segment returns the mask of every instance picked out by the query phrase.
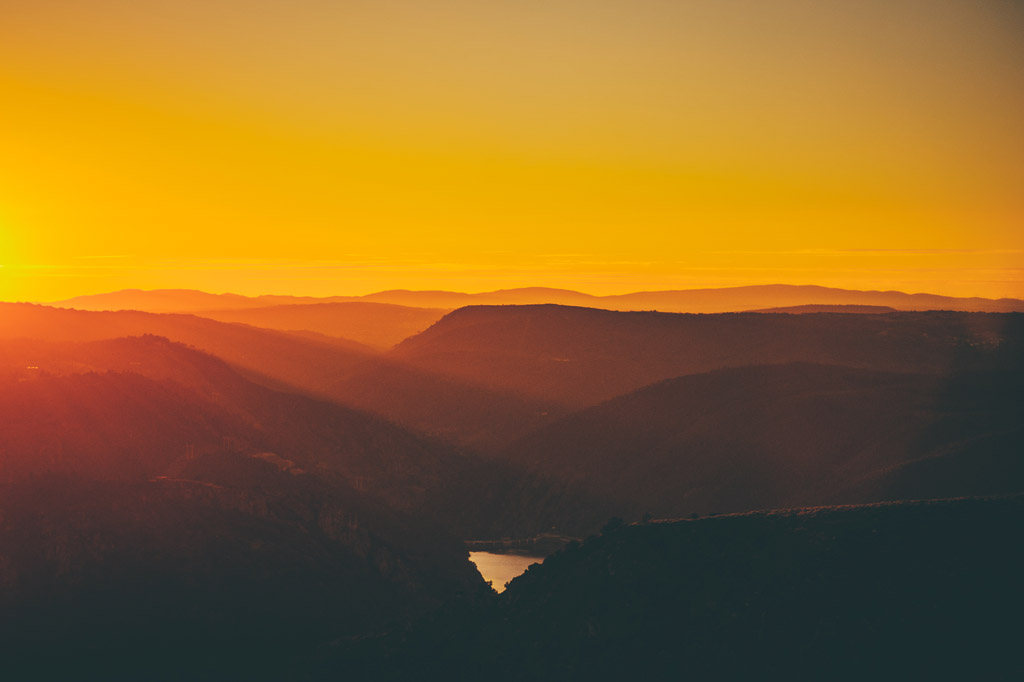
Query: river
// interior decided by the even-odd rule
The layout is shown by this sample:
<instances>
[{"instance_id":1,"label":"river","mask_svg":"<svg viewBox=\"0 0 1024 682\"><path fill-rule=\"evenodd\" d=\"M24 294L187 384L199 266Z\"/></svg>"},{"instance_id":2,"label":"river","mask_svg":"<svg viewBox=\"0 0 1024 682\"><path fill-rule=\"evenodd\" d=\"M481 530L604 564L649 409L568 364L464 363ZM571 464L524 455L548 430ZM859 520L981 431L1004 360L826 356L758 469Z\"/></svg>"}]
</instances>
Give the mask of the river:
<instances>
[{"instance_id":1,"label":"river","mask_svg":"<svg viewBox=\"0 0 1024 682\"><path fill-rule=\"evenodd\" d=\"M545 557L511 552L501 554L482 551L473 551L469 553L470 559L476 566L485 581L490 582L494 590L500 593L504 591L506 583L525 572L530 565L543 562Z\"/></svg>"}]
</instances>

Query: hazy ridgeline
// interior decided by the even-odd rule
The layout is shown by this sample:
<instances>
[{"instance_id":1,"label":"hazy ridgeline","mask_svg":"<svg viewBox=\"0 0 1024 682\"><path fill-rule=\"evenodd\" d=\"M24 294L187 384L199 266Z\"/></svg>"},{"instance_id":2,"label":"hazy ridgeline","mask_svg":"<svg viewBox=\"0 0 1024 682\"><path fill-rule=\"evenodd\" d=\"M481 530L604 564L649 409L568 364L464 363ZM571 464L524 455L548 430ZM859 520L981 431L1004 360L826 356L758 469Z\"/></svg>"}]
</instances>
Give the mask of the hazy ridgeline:
<instances>
[{"instance_id":1,"label":"hazy ridgeline","mask_svg":"<svg viewBox=\"0 0 1024 682\"><path fill-rule=\"evenodd\" d=\"M787 655L819 664L863 650L908 666L934 637L968 636L963 624L993 618L1000 589L1017 605L1019 500L895 506L630 526L559 554L498 597L490 595L461 541L525 537L548 531L588 537L614 516L630 521L780 508L1023 493L1024 481L1024 319L1019 313L882 311L694 314L626 312L554 305L473 305L447 313L403 304L457 307L452 295L392 292L369 301L305 301L188 297L200 314L77 310L0 303L0 578L5 646L27 671L84 668L132 678L152 659L164 660L167 677L222 677L228 669L271 678L336 677L346 670L386 676L408 673L435 656L457 674L500 668L533 678L639 671L672 673L676 662L654 652L684 638L683 660L706 679L732 658L721 674L740 678L761 670L790 671ZM780 298L750 307L900 303L886 300ZM965 651L999 657L1002 640L965 639ZM980 583L988 601L969 603L967 585ZM916 631L906 648L892 645L893 636ZM534 653L513 664L520 646Z\"/></svg>"}]
</instances>

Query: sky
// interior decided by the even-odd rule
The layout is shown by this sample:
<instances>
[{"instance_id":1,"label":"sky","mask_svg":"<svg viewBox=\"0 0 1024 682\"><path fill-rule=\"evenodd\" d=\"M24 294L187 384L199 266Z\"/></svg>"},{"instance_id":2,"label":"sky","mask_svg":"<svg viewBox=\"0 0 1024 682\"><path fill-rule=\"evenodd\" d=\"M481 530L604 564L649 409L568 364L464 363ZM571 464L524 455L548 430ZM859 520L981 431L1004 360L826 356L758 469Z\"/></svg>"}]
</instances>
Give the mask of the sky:
<instances>
[{"instance_id":1,"label":"sky","mask_svg":"<svg viewBox=\"0 0 1024 682\"><path fill-rule=\"evenodd\" d=\"M1016 0L431 0L0 0L0 300L46 301L125 288L189 288L248 294L354 295L395 288L480 291L521 286L556 286L603 294L641 290L788 283L994 297L1024 295L1024 3Z\"/></svg>"}]
</instances>

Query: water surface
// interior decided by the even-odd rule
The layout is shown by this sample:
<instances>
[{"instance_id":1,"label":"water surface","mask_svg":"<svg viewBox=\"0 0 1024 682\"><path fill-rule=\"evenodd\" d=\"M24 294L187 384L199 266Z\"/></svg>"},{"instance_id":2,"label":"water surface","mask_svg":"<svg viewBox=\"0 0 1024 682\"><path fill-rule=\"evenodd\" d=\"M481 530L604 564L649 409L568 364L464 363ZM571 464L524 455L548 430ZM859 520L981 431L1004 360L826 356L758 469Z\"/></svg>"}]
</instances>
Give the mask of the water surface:
<instances>
[{"instance_id":1,"label":"water surface","mask_svg":"<svg viewBox=\"0 0 1024 682\"><path fill-rule=\"evenodd\" d=\"M470 559L476 566L485 581L489 581L494 589L499 593L504 591L506 583L524 572L531 564L543 562L544 557L517 553L497 553L478 551L469 553Z\"/></svg>"}]
</instances>

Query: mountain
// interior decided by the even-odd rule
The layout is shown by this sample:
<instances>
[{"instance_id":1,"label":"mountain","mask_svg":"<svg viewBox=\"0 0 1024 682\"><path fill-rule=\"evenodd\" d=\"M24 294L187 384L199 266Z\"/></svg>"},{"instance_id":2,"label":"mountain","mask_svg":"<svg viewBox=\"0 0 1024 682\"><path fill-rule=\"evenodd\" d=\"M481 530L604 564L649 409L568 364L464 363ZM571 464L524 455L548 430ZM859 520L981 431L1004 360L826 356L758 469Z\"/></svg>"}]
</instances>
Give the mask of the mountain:
<instances>
[{"instance_id":1,"label":"mountain","mask_svg":"<svg viewBox=\"0 0 1024 682\"><path fill-rule=\"evenodd\" d=\"M1024 359L1024 317L1019 315L942 312L871 315L818 314L772 315L749 313L698 315L649 312L622 312L548 305L540 306L471 306L454 311L424 332L397 345L387 356L419 369L570 408L592 405L663 379L726 367L801 361L898 371L941 371L959 365Z\"/></svg>"},{"instance_id":2,"label":"mountain","mask_svg":"<svg viewBox=\"0 0 1024 682\"><path fill-rule=\"evenodd\" d=\"M751 310L745 312L802 314L811 313L848 313L871 314L880 314L898 312L895 308L884 306L847 304L843 305L824 305L811 304L802 305Z\"/></svg>"},{"instance_id":3,"label":"mountain","mask_svg":"<svg viewBox=\"0 0 1024 682\"><path fill-rule=\"evenodd\" d=\"M195 315L224 322L238 322L258 327L289 331L310 331L333 337L341 337L358 342L379 350L386 350L399 342L424 330L443 316L448 310L359 301L355 302L294 304L255 308L197 311Z\"/></svg>"},{"instance_id":4,"label":"mountain","mask_svg":"<svg viewBox=\"0 0 1024 682\"><path fill-rule=\"evenodd\" d=\"M161 290L148 290L128 289L107 293L81 296L47 304L55 307L94 311L108 311L131 310L165 313L174 312L193 312L201 310L222 310L256 308L280 305L306 303L319 303L357 300L352 297L333 297L321 298L271 295L252 297L229 293L221 294L211 294L203 291L171 289Z\"/></svg>"},{"instance_id":5,"label":"mountain","mask_svg":"<svg viewBox=\"0 0 1024 682\"><path fill-rule=\"evenodd\" d=\"M0 534L0 635L4 642L6 673L18 679L227 679L283 679L338 637L356 635L402 621L485 587L461 543L445 531L414 517L394 514L325 479L280 471L274 464L239 455L201 456L181 478L132 482L46 476L0 486L3 515Z\"/></svg>"},{"instance_id":6,"label":"mountain","mask_svg":"<svg viewBox=\"0 0 1024 682\"><path fill-rule=\"evenodd\" d=\"M1024 492L1024 372L1019 369L932 375L897 373L800 363L736 368L667 380L570 416L524 437L501 455L542 475L574 483L599 498L618 501L616 515L635 519L647 512L661 517L852 502ZM606 508L592 511L591 528L598 524Z\"/></svg>"},{"instance_id":7,"label":"mountain","mask_svg":"<svg viewBox=\"0 0 1024 682\"><path fill-rule=\"evenodd\" d=\"M349 643L322 667L324 680L340 668L367 679L407 679L428 668L440 679L470 679L484 674L497 680L648 679L748 680L755 679L1004 679L1017 666L1016 619L1024 605L1020 579L1024 558L1015 540L1024 521L1024 498L966 499L777 511L612 527L533 566L489 602L454 606L390 637Z\"/></svg>"},{"instance_id":8,"label":"mountain","mask_svg":"<svg viewBox=\"0 0 1024 682\"><path fill-rule=\"evenodd\" d=\"M186 314L161 314L133 311L101 312L64 309L28 304L0 303L0 339L36 339L52 341L86 341L152 334L190 345L226 359L244 368L276 377L304 377L311 382L322 376L326 365L333 371L345 371L375 354L373 350L356 342L337 339L319 341L278 331L261 329L245 325L224 323Z\"/></svg>"},{"instance_id":9,"label":"mountain","mask_svg":"<svg viewBox=\"0 0 1024 682\"><path fill-rule=\"evenodd\" d=\"M484 586L457 534L490 512L461 505L501 496L500 486L519 479L414 435L382 419L300 395L278 392L249 381L220 359L156 336L84 342L0 341L0 635L5 643L5 670L19 677L62 677L70 673L137 680L155 660L164 661L175 678L223 679L246 671L245 677L280 679L297 658L311 657L332 639L387 625Z\"/></svg>"},{"instance_id":10,"label":"mountain","mask_svg":"<svg viewBox=\"0 0 1024 682\"><path fill-rule=\"evenodd\" d=\"M365 296L366 300L414 306L427 306L443 308L455 308L470 305L510 305L551 304L601 307L602 297L569 290L541 287L530 287L471 294L440 291L421 291L395 290L379 292Z\"/></svg>"},{"instance_id":11,"label":"mountain","mask_svg":"<svg viewBox=\"0 0 1024 682\"><path fill-rule=\"evenodd\" d=\"M466 446L495 448L562 414L546 402L513 395L407 365L400 360L380 356L368 348L354 342L256 328L241 324L225 323L185 314L157 314L132 311L102 312L70 310L27 304L0 304L0 339L35 339L56 341L95 340L150 334L185 343L222 358L258 382L280 390L300 391L359 409L371 411L418 431L447 438Z\"/></svg>"},{"instance_id":12,"label":"mountain","mask_svg":"<svg viewBox=\"0 0 1024 682\"><path fill-rule=\"evenodd\" d=\"M471 306L450 313L423 332L381 356L360 345L210 320L190 315L131 312L88 312L22 304L0 304L0 337L83 341L154 333L219 356L260 383L280 390L299 391L383 416L406 427L492 453L525 434L571 412L665 379L729 366L806 361L885 370L943 372L954 366L1003 366L1013 358L1024 358L1024 320L1018 314L900 313L885 315L807 314L803 315L630 313L558 306Z\"/></svg>"},{"instance_id":13,"label":"mountain","mask_svg":"<svg viewBox=\"0 0 1024 682\"><path fill-rule=\"evenodd\" d=\"M304 396L275 391L245 379L222 360L157 336L79 343L1 342L0 375L4 470L11 475L20 466L37 467L26 472L75 472L95 477L136 480L168 474L168 469L186 459L186 445L192 456L225 451L251 453L272 452L306 470L328 470L341 475L354 486L404 508L422 504L424 492L458 469L461 457L439 443L423 439L380 418Z\"/></svg>"},{"instance_id":14,"label":"mountain","mask_svg":"<svg viewBox=\"0 0 1024 682\"><path fill-rule=\"evenodd\" d=\"M532 287L477 293L395 290L379 292L363 296L334 296L321 298L288 296L268 296L248 297L231 294L214 295L192 290L130 290L73 298L51 305L89 310L143 310L153 312L193 312L197 311L256 308L278 305L365 301L416 307L450 309L471 305L516 305L553 304L628 311L656 310L667 312L714 313L806 305L852 305L885 306L900 310L946 310L988 312L1024 312L1024 300L1007 298L952 297L921 293L911 294L895 291L861 291L806 285L775 284L720 288L636 292L627 294L599 296L563 289Z\"/></svg>"},{"instance_id":15,"label":"mountain","mask_svg":"<svg viewBox=\"0 0 1024 682\"><path fill-rule=\"evenodd\" d=\"M379 417L314 398L273 390L248 380L218 358L154 336L85 342L0 341L0 481L16 482L33 476L59 474L133 483L160 477L178 478L195 458L219 455L243 455L267 460L285 471L326 477L390 508L418 514L466 538L529 535L550 527L545 509L549 499L574 507L593 508L596 504L562 483L554 485L506 463L476 459L432 438L423 438ZM443 396L428 404L444 405Z\"/></svg>"},{"instance_id":16,"label":"mountain","mask_svg":"<svg viewBox=\"0 0 1024 682\"><path fill-rule=\"evenodd\" d=\"M602 297L601 307L622 310L657 310L665 312L685 312L700 313L735 312L756 309L814 304L821 305L861 305L884 306L907 311L945 310L983 312L1024 312L1024 301L1010 298L992 299L973 297L952 297L921 293L911 294L895 291L859 291L808 285L786 285L777 284L726 288L644 292Z\"/></svg>"}]
</instances>

